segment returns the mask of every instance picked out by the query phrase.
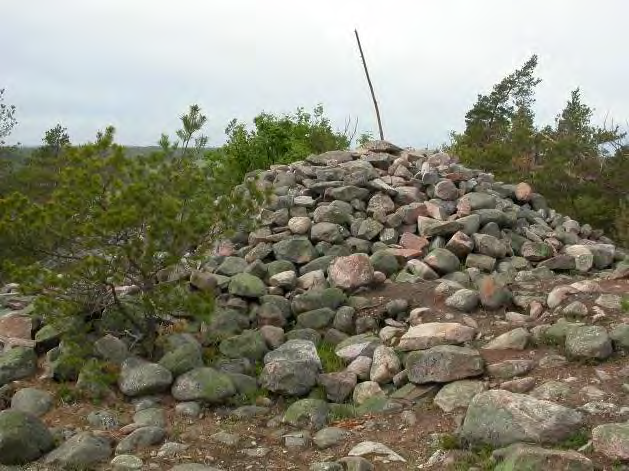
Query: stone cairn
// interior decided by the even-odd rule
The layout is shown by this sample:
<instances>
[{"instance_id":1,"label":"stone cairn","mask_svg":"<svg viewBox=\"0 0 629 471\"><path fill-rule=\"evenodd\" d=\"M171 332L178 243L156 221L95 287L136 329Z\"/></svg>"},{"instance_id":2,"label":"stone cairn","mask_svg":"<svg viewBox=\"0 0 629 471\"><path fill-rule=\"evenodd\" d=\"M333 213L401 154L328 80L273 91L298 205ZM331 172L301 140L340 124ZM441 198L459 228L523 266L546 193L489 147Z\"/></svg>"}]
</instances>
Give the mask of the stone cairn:
<instances>
[{"instance_id":1,"label":"stone cairn","mask_svg":"<svg viewBox=\"0 0 629 471\"><path fill-rule=\"evenodd\" d=\"M532 384L509 380L530 370L533 362L521 359L492 370L471 343L479 338L474 318L463 315L464 322L422 322L426 308L411 309L408 299L390 299L381 317L360 314L374 305L361 293L393 283L434 283L434 293L449 309L462 313L519 306L527 315L512 313L513 320L525 322L538 318L546 308L555 308L571 293L590 289L587 281L557 288L546 299L511 291L512 285L553 278L556 272L587 276L594 272L620 277L629 274L624 252L600 232L555 211L527 183L511 184L496 182L492 175L464 167L447 153L400 148L385 141L374 141L355 151L331 151L288 165L277 165L258 173L260 188L271 189L270 203L260 212L258 229L223 242L198 267L181 266L162 277L187 279L192 289L215 292L218 306L209 323L197 325L195 332L170 334L162 346L162 358L155 363L136 357L126 340L102 331L94 341L94 356L119 365L118 389L130 399L169 392L179 403L178 411L198 415L199 405L221 404L237 395L248 395L261 387L277 395L305 397L318 387L326 398L300 399L288 408L282 422L298 427L323 428L331 412L352 403L356 413L395 409L432 391L440 390L435 401L445 412L471 404L460 435L470 443L504 446L520 441L559 442L584 421L581 412L522 394ZM2 343L13 346L0 354L0 387L33 375L37 371L37 352L54 343L54 332L44 328L36 332L28 315L18 310L0 317ZM26 463L54 448L52 436L36 417L42 410L24 412L18 406L0 413L0 437L9 436L7 443L17 443L34 429L37 437L23 451L0 448L1 464ZM583 326L584 331L561 329L567 347L576 357L601 359L611 355L612 343L604 327ZM118 455L161 442L166 435L162 425L140 423L115 446ZM492 340L482 348L524 348L532 334L522 326ZM321 345L327 345L342 368L334 372L323 372ZM56 463L70 453L62 447L77 446L71 438L46 456L47 463ZM506 382L497 390L486 391L484 382L468 380L485 374ZM50 376L63 374L54 367L63 345L47 353ZM91 389L89 371L79 371L77 388ZM217 355L211 362L202 356L203 346L216 345ZM509 414L509 421L482 421L502 411ZM103 457L109 456L110 446L95 439ZM615 340L629 344L629 326ZM121 296L133 296L133 289L121 289Z\"/></svg>"}]
</instances>

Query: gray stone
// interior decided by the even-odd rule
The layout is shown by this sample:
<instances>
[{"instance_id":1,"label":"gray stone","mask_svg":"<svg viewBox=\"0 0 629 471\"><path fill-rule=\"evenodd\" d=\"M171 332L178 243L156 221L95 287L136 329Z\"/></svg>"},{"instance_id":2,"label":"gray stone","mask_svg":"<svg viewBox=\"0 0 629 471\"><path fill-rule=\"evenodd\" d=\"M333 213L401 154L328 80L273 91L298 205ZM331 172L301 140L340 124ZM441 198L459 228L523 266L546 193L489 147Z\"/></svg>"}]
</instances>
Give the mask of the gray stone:
<instances>
[{"instance_id":1,"label":"gray stone","mask_svg":"<svg viewBox=\"0 0 629 471\"><path fill-rule=\"evenodd\" d=\"M474 243L474 252L497 259L504 258L507 252L507 248L504 242L493 236L486 234L477 233L472 236Z\"/></svg>"},{"instance_id":2,"label":"gray stone","mask_svg":"<svg viewBox=\"0 0 629 471\"><path fill-rule=\"evenodd\" d=\"M506 360L493 364L487 365L487 372L491 377L504 380L523 375L528 373L533 369L534 363L532 360L520 359L515 359L513 360Z\"/></svg>"},{"instance_id":3,"label":"gray stone","mask_svg":"<svg viewBox=\"0 0 629 471\"><path fill-rule=\"evenodd\" d=\"M231 277L235 275L243 272L247 268L248 264L243 258L238 257L228 256L223 261L216 270L217 274L226 276Z\"/></svg>"},{"instance_id":4,"label":"gray stone","mask_svg":"<svg viewBox=\"0 0 629 471\"><path fill-rule=\"evenodd\" d=\"M536 446L524 444L513 444L508 447L497 450L491 455L498 463L494 471L547 471L552 470L575 471L593 471L594 467L592 461L578 452L571 450L561 450L547 449Z\"/></svg>"},{"instance_id":5,"label":"gray stone","mask_svg":"<svg viewBox=\"0 0 629 471\"><path fill-rule=\"evenodd\" d=\"M150 407L152 408L143 409L136 412L133 417L133 423L137 425L144 426L149 426L166 427L166 418L165 413L163 408L159 407Z\"/></svg>"},{"instance_id":6,"label":"gray stone","mask_svg":"<svg viewBox=\"0 0 629 471\"><path fill-rule=\"evenodd\" d=\"M116 447L115 452L117 454L124 454L161 443L166 438L166 431L160 427L148 426L146 427L142 427L135 430L121 440Z\"/></svg>"},{"instance_id":7,"label":"gray stone","mask_svg":"<svg viewBox=\"0 0 629 471\"><path fill-rule=\"evenodd\" d=\"M262 386L273 392L296 396L301 396L307 394L315 386L318 375L321 371L322 365L313 342L304 340L289 340L277 349L268 353L264 359L265 366L260 376Z\"/></svg>"},{"instance_id":8,"label":"gray stone","mask_svg":"<svg viewBox=\"0 0 629 471\"><path fill-rule=\"evenodd\" d=\"M266 294L267 290L266 286L260 278L247 273L238 273L231 278L229 285L229 293L233 295L249 298L259 298Z\"/></svg>"},{"instance_id":9,"label":"gray stone","mask_svg":"<svg viewBox=\"0 0 629 471\"><path fill-rule=\"evenodd\" d=\"M355 372L345 370L347 371L336 372L321 374L317 377L318 384L324 388L328 400L337 403L343 403L350 397L357 383L357 376Z\"/></svg>"},{"instance_id":10,"label":"gray stone","mask_svg":"<svg viewBox=\"0 0 629 471\"><path fill-rule=\"evenodd\" d=\"M348 363L360 356L366 356L371 358L377 346L381 345L382 341L377 337L370 333L365 333L350 337L338 344L335 348L335 354Z\"/></svg>"},{"instance_id":11,"label":"gray stone","mask_svg":"<svg viewBox=\"0 0 629 471\"><path fill-rule=\"evenodd\" d=\"M173 380L172 374L169 370L158 364L148 362L134 357L130 357L123 362L118 380L118 385L121 392L127 396L134 397L148 395L163 392L169 388Z\"/></svg>"},{"instance_id":12,"label":"gray stone","mask_svg":"<svg viewBox=\"0 0 629 471\"><path fill-rule=\"evenodd\" d=\"M40 419L36 417L17 410L5 410L0 412L0 464L7 465L21 465L29 463L36 460L54 447L54 440L52 435Z\"/></svg>"},{"instance_id":13,"label":"gray stone","mask_svg":"<svg viewBox=\"0 0 629 471\"><path fill-rule=\"evenodd\" d=\"M35 373L37 368L37 356L32 348L17 346L0 353L0 386L15 380L23 379L29 377Z\"/></svg>"},{"instance_id":14,"label":"gray stone","mask_svg":"<svg viewBox=\"0 0 629 471\"><path fill-rule=\"evenodd\" d=\"M450 412L460 408L467 408L469 404L475 395L481 393L487 389L483 382L475 380L460 380L445 385L434 398L434 403L445 412Z\"/></svg>"},{"instance_id":15,"label":"gray stone","mask_svg":"<svg viewBox=\"0 0 629 471\"><path fill-rule=\"evenodd\" d=\"M512 330L500 335L485 345L482 349L495 350L504 350L508 349L519 350L523 350L526 346L530 337L530 333L524 328L520 327Z\"/></svg>"},{"instance_id":16,"label":"gray stone","mask_svg":"<svg viewBox=\"0 0 629 471\"><path fill-rule=\"evenodd\" d=\"M108 334L97 340L94 344L95 353L105 360L112 362L116 364L121 364L124 360L130 356L127 345L121 340L110 334Z\"/></svg>"},{"instance_id":17,"label":"gray stone","mask_svg":"<svg viewBox=\"0 0 629 471\"><path fill-rule=\"evenodd\" d=\"M488 445L496 447L500 447L519 442L525 442L542 444L547 443L559 443L574 433L583 424L583 416L575 410L546 401L539 400L526 395L513 393L502 390L491 390L476 395L469 405L460 435L462 439L473 445Z\"/></svg>"},{"instance_id":18,"label":"gray stone","mask_svg":"<svg viewBox=\"0 0 629 471\"><path fill-rule=\"evenodd\" d=\"M335 310L346 302L347 298L341 289L337 288L327 288L325 289L315 289L299 295L294 298L291 304L291 309L294 314L299 314L304 312L326 307Z\"/></svg>"},{"instance_id":19,"label":"gray stone","mask_svg":"<svg viewBox=\"0 0 629 471\"><path fill-rule=\"evenodd\" d=\"M239 335L227 338L220 343L219 349L222 354L229 358L246 358L254 361L261 360L268 351L265 340L259 331L248 330Z\"/></svg>"},{"instance_id":20,"label":"gray stone","mask_svg":"<svg viewBox=\"0 0 629 471\"><path fill-rule=\"evenodd\" d=\"M102 436L96 436L89 432L81 432L71 437L57 448L48 454L44 460L46 464L61 466L63 469L74 468L86 468L97 463L108 460L111 455L112 451L110 440Z\"/></svg>"},{"instance_id":21,"label":"gray stone","mask_svg":"<svg viewBox=\"0 0 629 471\"><path fill-rule=\"evenodd\" d=\"M317 399L301 399L290 405L284 414L282 421L290 425L301 428L308 428L321 429L327 422L327 417L329 410L327 402Z\"/></svg>"},{"instance_id":22,"label":"gray stone","mask_svg":"<svg viewBox=\"0 0 629 471\"><path fill-rule=\"evenodd\" d=\"M567 355L573 358L590 359L606 359L612 354L613 350L611 340L605 328L601 326L584 326L572 329L567 332L566 337L565 346Z\"/></svg>"},{"instance_id":23,"label":"gray stone","mask_svg":"<svg viewBox=\"0 0 629 471\"><path fill-rule=\"evenodd\" d=\"M197 367L203 366L203 360L200 345L195 345L191 343L186 343L167 353L160 359L159 364L170 371L174 377L178 376Z\"/></svg>"},{"instance_id":24,"label":"gray stone","mask_svg":"<svg viewBox=\"0 0 629 471\"><path fill-rule=\"evenodd\" d=\"M448 250L439 248L433 250L425 257L423 261L438 273L443 275L444 274L455 272L459 269L461 263L457 256Z\"/></svg>"},{"instance_id":25,"label":"gray stone","mask_svg":"<svg viewBox=\"0 0 629 471\"><path fill-rule=\"evenodd\" d=\"M496 259L487 255L471 253L466 257L465 264L466 268L477 268L482 271L490 273L495 269L496 263Z\"/></svg>"},{"instance_id":26,"label":"gray stone","mask_svg":"<svg viewBox=\"0 0 629 471\"><path fill-rule=\"evenodd\" d=\"M33 388L21 388L13 396L11 400L11 408L26 413L39 417L47 413L53 407L53 397L49 392Z\"/></svg>"},{"instance_id":27,"label":"gray stone","mask_svg":"<svg viewBox=\"0 0 629 471\"><path fill-rule=\"evenodd\" d=\"M457 323L444 323L435 322L431 323L420 324L412 327L401 337L397 348L402 351L424 350L439 345L455 345L464 343L473 339L476 332L473 328Z\"/></svg>"},{"instance_id":28,"label":"gray stone","mask_svg":"<svg viewBox=\"0 0 629 471\"><path fill-rule=\"evenodd\" d=\"M335 427L327 427L318 431L313 437L313 441L317 448L322 449L326 449L337 445L344 440L350 436L349 432L341 428Z\"/></svg>"},{"instance_id":29,"label":"gray stone","mask_svg":"<svg viewBox=\"0 0 629 471\"><path fill-rule=\"evenodd\" d=\"M203 401L211 404L220 403L231 397L237 392L234 384L230 377L226 374L209 367L200 367L187 372L177 378L172 387L171 393L176 400L181 401Z\"/></svg>"},{"instance_id":30,"label":"gray stone","mask_svg":"<svg viewBox=\"0 0 629 471\"><path fill-rule=\"evenodd\" d=\"M565 400L571 393L571 389L569 385L561 381L557 381L551 380L552 381L547 381L535 388L530 393L531 396L540 400L555 401Z\"/></svg>"},{"instance_id":31,"label":"gray stone","mask_svg":"<svg viewBox=\"0 0 629 471\"><path fill-rule=\"evenodd\" d=\"M594 450L612 460L629 460L629 423L612 423L597 426L592 431L592 438Z\"/></svg>"},{"instance_id":32,"label":"gray stone","mask_svg":"<svg viewBox=\"0 0 629 471\"><path fill-rule=\"evenodd\" d=\"M624 323L616 326L610 331L609 336L612 341L614 346L618 349L629 350L629 324L624 324Z\"/></svg>"},{"instance_id":33,"label":"gray stone","mask_svg":"<svg viewBox=\"0 0 629 471\"><path fill-rule=\"evenodd\" d=\"M479 302L479 292L469 289L459 289L453 294L448 297L445 302L447 306L458 310L464 312L470 312L474 310L478 306Z\"/></svg>"},{"instance_id":34,"label":"gray stone","mask_svg":"<svg viewBox=\"0 0 629 471\"><path fill-rule=\"evenodd\" d=\"M335 312L329 308L321 308L315 310L302 313L297 316L297 322L298 326L305 328L318 329L322 329L328 326L333 320L335 316Z\"/></svg>"},{"instance_id":35,"label":"gray stone","mask_svg":"<svg viewBox=\"0 0 629 471\"><path fill-rule=\"evenodd\" d=\"M142 460L138 457L134 455L125 454L121 454L113 458L110 463L112 467L113 471L134 471L141 470L144 464Z\"/></svg>"},{"instance_id":36,"label":"gray stone","mask_svg":"<svg viewBox=\"0 0 629 471\"><path fill-rule=\"evenodd\" d=\"M410 352L406 358L406 368L409 381L416 384L422 384L432 382L442 383L481 375L484 370L484 362L478 351L470 348L445 345L441 345L422 351Z\"/></svg>"},{"instance_id":37,"label":"gray stone","mask_svg":"<svg viewBox=\"0 0 629 471\"><path fill-rule=\"evenodd\" d=\"M314 247L308 238L303 236L297 236L285 239L273 244L273 250L276 260L286 260L298 264L304 264L310 262L316 258L316 252Z\"/></svg>"}]
</instances>

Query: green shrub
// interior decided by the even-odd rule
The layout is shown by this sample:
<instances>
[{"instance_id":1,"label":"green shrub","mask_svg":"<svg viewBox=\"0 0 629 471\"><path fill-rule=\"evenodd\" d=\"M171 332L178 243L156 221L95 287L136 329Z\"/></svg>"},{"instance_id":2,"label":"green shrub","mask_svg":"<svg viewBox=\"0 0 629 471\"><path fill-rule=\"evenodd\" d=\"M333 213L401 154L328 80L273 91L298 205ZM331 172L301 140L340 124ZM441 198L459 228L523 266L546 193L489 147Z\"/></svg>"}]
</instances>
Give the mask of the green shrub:
<instances>
[{"instance_id":1,"label":"green shrub","mask_svg":"<svg viewBox=\"0 0 629 471\"><path fill-rule=\"evenodd\" d=\"M197 135L206 119L194 105L182 118L183 128L177 134L182 141L172 144L165 135L160 142L162 151L127 159L122 148L114 143L114 128L109 128L97 136L96 142L77 147L67 145L60 151L64 164L51 196L41 201L16 192L0 201L0 242L2 261L12 280L20 282L24 293L38 295L36 309L46 322L63 331L69 320L79 318L87 322L101 319L105 311L110 319L119 316L133 330L149 354L153 349L159 325L170 320L173 314L204 318L211 314L213 295L199 291L191 292L184 277L213 246L217 240L229 234L234 227L249 227L254 221L253 215L264 198L251 180L235 187L220 166L209 165L202 158L206 138ZM135 295L123 295L116 288L122 285L134 285ZM173 276L172 266L178 266L181 276Z\"/></svg>"},{"instance_id":2,"label":"green shrub","mask_svg":"<svg viewBox=\"0 0 629 471\"><path fill-rule=\"evenodd\" d=\"M303 108L298 108L295 113L278 116L267 113L262 113L253 119L253 129L249 130L244 123L232 120L226 129L227 141L223 147L208 153L210 161L229 169L229 173L235 181L241 181L247 173L257 170L264 170L275 164L285 164L304 159L311 154L317 154L332 150L341 150L349 147L351 139L347 132L339 132L332 129L329 119L324 116L323 109L320 104L314 110L312 114L305 112Z\"/></svg>"}]
</instances>

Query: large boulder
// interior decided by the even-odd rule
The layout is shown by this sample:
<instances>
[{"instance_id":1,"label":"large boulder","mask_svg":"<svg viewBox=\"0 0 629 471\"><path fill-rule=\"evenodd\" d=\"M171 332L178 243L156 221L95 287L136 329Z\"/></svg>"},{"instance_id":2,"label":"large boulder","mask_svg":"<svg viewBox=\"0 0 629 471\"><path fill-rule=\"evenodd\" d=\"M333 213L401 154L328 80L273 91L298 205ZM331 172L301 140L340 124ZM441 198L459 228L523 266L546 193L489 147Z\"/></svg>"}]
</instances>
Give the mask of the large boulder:
<instances>
[{"instance_id":1,"label":"large boulder","mask_svg":"<svg viewBox=\"0 0 629 471\"><path fill-rule=\"evenodd\" d=\"M264 358L264 367L260 376L261 385L270 391L295 396L307 395L317 382L317 377L322 369L321 361L313 342L308 340L294 339L286 342L277 349L266 354Z\"/></svg>"},{"instance_id":2,"label":"large boulder","mask_svg":"<svg viewBox=\"0 0 629 471\"><path fill-rule=\"evenodd\" d=\"M178 377L172 387L171 392L174 398L179 401L201 401L212 404L221 403L236 394L236 388L232 380L229 375L208 367L200 367L189 371Z\"/></svg>"},{"instance_id":3,"label":"large boulder","mask_svg":"<svg viewBox=\"0 0 629 471\"><path fill-rule=\"evenodd\" d=\"M6 410L0 412L0 464L7 465L23 465L39 459L43 455L54 447L54 439L52 435L41 420L32 415L16 410Z\"/></svg>"},{"instance_id":4,"label":"large boulder","mask_svg":"<svg viewBox=\"0 0 629 471\"><path fill-rule=\"evenodd\" d=\"M551 443L559 443L574 433L583 424L583 418L580 413L572 409L544 400L539 400L527 395L514 393L503 390L491 390L476 395L470 404L460 433L462 439L473 445L487 445L495 447L500 447L519 442L525 442L542 444Z\"/></svg>"}]
</instances>

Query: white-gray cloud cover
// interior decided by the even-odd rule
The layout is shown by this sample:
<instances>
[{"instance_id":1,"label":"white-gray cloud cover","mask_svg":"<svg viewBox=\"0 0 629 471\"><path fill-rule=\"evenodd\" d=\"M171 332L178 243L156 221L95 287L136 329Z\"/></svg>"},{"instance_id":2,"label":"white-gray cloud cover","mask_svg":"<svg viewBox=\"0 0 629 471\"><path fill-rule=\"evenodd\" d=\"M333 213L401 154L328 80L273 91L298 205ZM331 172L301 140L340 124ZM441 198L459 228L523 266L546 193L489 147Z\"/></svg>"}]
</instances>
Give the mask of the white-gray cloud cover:
<instances>
[{"instance_id":1,"label":"white-gray cloud cover","mask_svg":"<svg viewBox=\"0 0 629 471\"><path fill-rule=\"evenodd\" d=\"M562 108L572 88L581 87L585 101L596 109L596 117L601 120L608 114L623 123L629 118L629 63L626 59L628 5L626 0L397 0L387 1L363 0L0 0L0 88L6 87L6 102L17 105L20 122L10 140L36 145L45 131L59 122L68 128L74 141L86 141L107 124L116 125L121 143L143 145L154 144L162 131L177 129L177 117L192 103L200 104L211 120L207 130L212 144L222 143L224 126L234 117L248 121L262 110L275 113L292 112L298 105L310 109L321 102L336 126L341 127L348 116L359 119L359 129L376 131L369 95L353 34L354 27L359 30L380 104L387 139L403 145L436 145L447 141L449 130L462 128L464 113L480 94L535 53L539 55L538 118L547 123Z\"/></svg>"}]
</instances>

